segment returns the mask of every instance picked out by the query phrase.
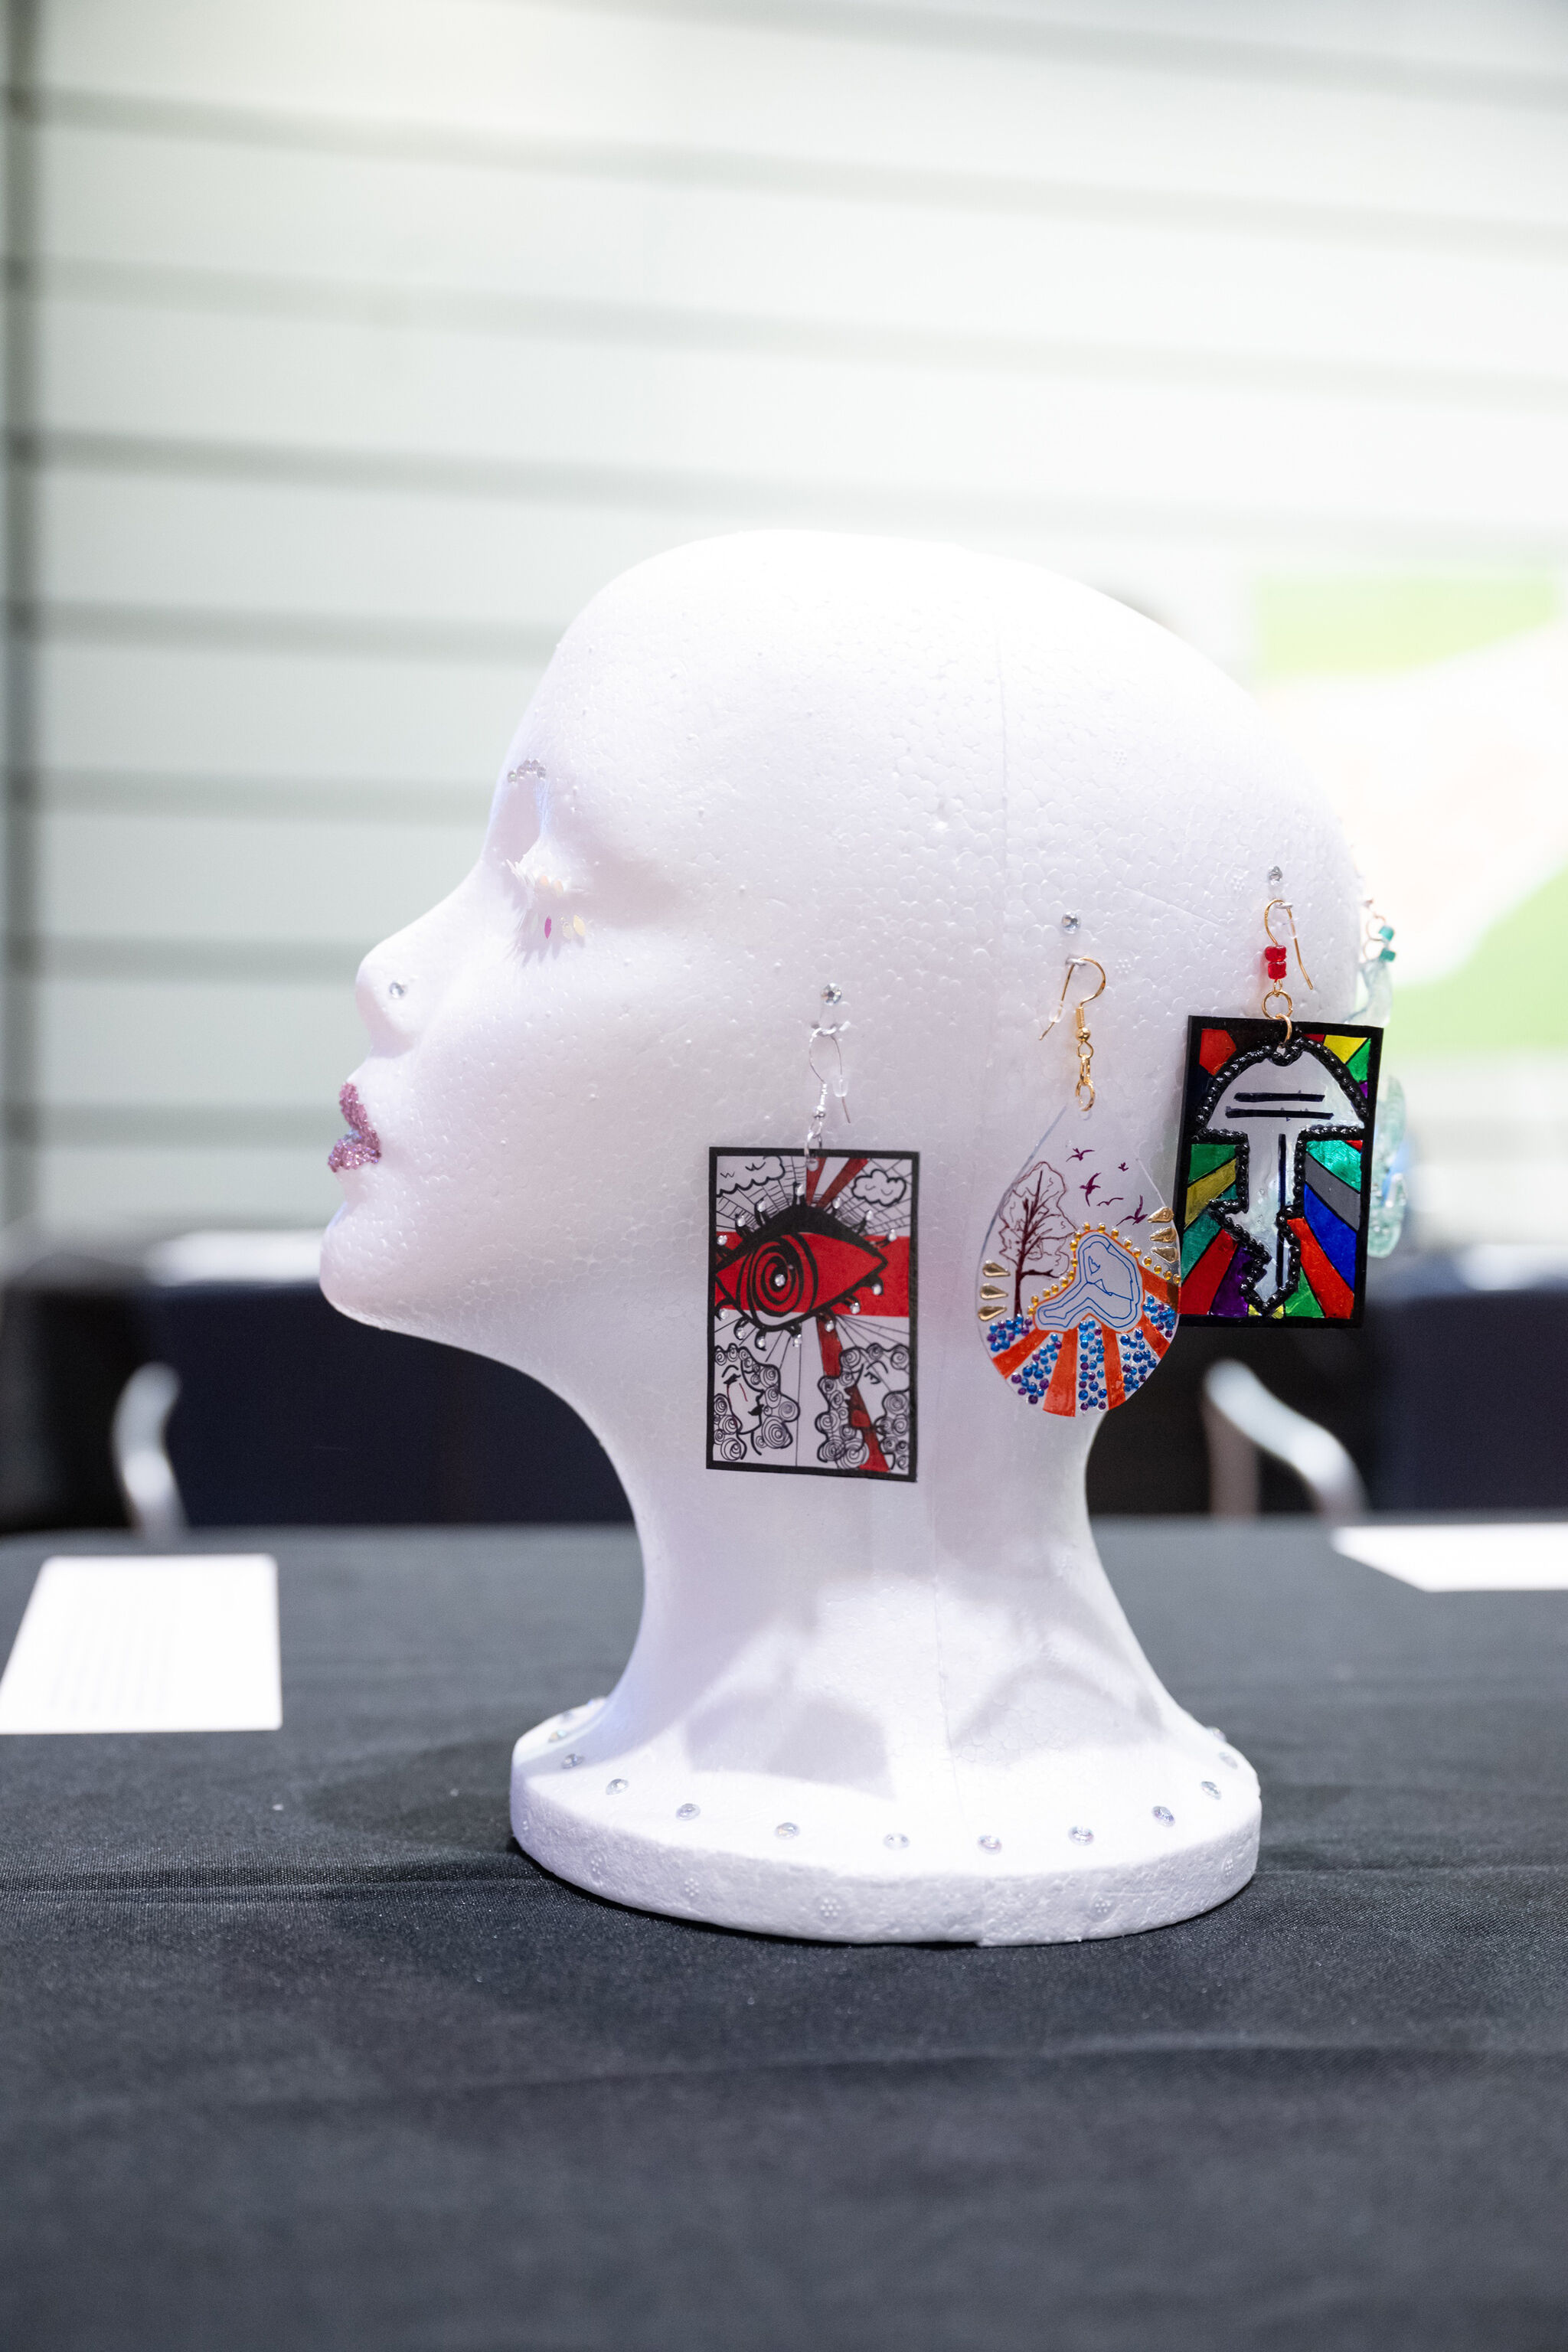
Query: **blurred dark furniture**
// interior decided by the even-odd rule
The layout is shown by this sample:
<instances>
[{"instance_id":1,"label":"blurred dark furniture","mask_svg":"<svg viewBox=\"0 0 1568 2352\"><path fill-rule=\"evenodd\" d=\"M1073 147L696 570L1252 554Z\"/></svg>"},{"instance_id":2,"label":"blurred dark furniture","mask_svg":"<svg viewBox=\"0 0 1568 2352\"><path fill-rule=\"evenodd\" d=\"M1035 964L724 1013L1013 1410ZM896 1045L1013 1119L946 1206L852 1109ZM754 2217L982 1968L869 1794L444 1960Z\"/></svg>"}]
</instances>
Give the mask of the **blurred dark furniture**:
<instances>
[{"instance_id":1,"label":"blurred dark furniture","mask_svg":"<svg viewBox=\"0 0 1568 2352\"><path fill-rule=\"evenodd\" d=\"M124 1526L109 1447L112 1408L132 1370L151 1360L173 1366L182 1390L168 1429L168 1450L192 1527L617 1522L631 1515L607 1454L576 1413L534 1380L465 1351L371 1329L337 1314L311 1284L199 1283L163 1286L145 1280L134 1258L58 1254L37 1261L9 1286L0 1310L0 1528Z\"/></svg>"},{"instance_id":2,"label":"blurred dark furniture","mask_svg":"<svg viewBox=\"0 0 1568 2352\"><path fill-rule=\"evenodd\" d=\"M152 1282L137 1252L55 1250L12 1276L0 1307L0 1531L124 1525L108 1442L114 1404L133 1370L151 1360L170 1363L183 1383L167 1443L192 1526L613 1522L630 1516L607 1455L574 1412L534 1381L458 1350L371 1330L335 1314L310 1283ZM1104 1423L1089 1461L1089 1505L1098 1515L1197 1514L1209 1509L1208 1465L1199 1403L1203 1373L1220 1357L1244 1361L1279 1399L1333 1432L1350 1452L1379 1510L1568 1509L1568 1282L1477 1291L1463 1279L1462 1260L1400 1256L1376 1270L1363 1329L1182 1330L1159 1376ZM1302 1491L1286 1470L1264 1465L1262 1508L1299 1512Z\"/></svg>"},{"instance_id":3,"label":"blurred dark furniture","mask_svg":"<svg viewBox=\"0 0 1568 2352\"><path fill-rule=\"evenodd\" d=\"M1089 1465L1089 1507L1098 1514L1204 1511L1207 1508L1207 1466L1198 1402L1204 1372L1220 1358L1242 1361L1284 1402L1332 1432L1351 1453L1377 1511L1557 1510L1568 1508L1568 1280L1533 1277L1515 1286L1477 1289L1466 1279L1464 1256L1401 1255L1372 1271L1365 1324L1358 1330L1183 1328L1157 1378L1105 1422ZM1263 1510L1300 1511L1302 1493L1289 1473L1263 1464Z\"/></svg>"}]
</instances>

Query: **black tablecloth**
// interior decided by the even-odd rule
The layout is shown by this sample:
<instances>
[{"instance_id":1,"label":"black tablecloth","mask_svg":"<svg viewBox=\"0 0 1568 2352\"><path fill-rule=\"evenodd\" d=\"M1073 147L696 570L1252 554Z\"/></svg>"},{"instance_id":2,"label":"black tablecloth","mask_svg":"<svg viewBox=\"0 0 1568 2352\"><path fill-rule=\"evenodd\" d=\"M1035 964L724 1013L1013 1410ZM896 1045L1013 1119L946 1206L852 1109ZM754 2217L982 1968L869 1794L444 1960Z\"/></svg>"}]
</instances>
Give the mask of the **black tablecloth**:
<instances>
[{"instance_id":1,"label":"black tablecloth","mask_svg":"<svg viewBox=\"0 0 1568 2352\"><path fill-rule=\"evenodd\" d=\"M279 1536L286 1728L267 1736L0 1739L5 1935L0 2315L8 2352L818 2352L1029 2351L1563 2352L1568 2323L1568 1594L1428 1597L1335 1557L1315 1528L1278 1519L1242 1527L1147 1521L1101 1527L1106 1560L1157 1669L1201 1720L1222 1724L1261 1770L1266 1823L1258 1878L1224 1909L1172 1929L1106 1943L1023 1949L796 1946L624 1912L550 1878L510 1843L507 1756L518 1730L612 1681L634 1632L638 1568L630 1535L600 1531ZM0 1546L0 1641L11 1637L46 1543Z\"/></svg>"}]
</instances>

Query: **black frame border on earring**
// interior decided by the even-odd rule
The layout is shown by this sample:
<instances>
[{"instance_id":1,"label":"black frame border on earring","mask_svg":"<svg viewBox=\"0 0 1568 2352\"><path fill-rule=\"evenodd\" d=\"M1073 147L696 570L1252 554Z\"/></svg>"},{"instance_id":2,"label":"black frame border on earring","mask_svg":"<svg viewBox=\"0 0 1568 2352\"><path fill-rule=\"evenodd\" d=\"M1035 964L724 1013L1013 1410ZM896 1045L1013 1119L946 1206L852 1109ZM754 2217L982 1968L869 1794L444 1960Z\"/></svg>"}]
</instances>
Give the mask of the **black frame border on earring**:
<instances>
[{"instance_id":1,"label":"black frame border on earring","mask_svg":"<svg viewBox=\"0 0 1568 2352\"><path fill-rule=\"evenodd\" d=\"M1177 1308L1182 1322L1237 1328L1267 1327L1296 1330L1359 1328L1364 1315L1373 1164L1383 1030L1352 1021L1317 1020L1294 1025L1287 1041L1279 1018L1193 1014L1188 1017L1182 1117L1173 1201L1183 1259ZM1221 1220L1234 1244L1219 1276L1207 1289L1189 1287L1212 1241L1190 1265L1187 1259L1187 1233L1211 1203L1207 1198L1193 1203L1192 1147L1205 1139L1205 1119L1242 1066L1263 1066L1288 1052L1294 1063L1304 1050L1321 1061L1327 1073L1364 1102L1364 1119L1358 1129L1326 1123L1300 1128L1293 1145L1290 1197L1301 1201L1300 1220L1307 1221L1306 1146L1309 1140L1341 1139L1359 1142L1362 1170L1352 1283L1331 1268L1352 1297L1348 1313L1310 1315L1264 1310L1252 1302L1248 1312L1212 1313L1212 1302L1226 1287L1230 1265L1238 1254L1257 1255L1257 1244ZM1327 1038L1363 1040L1369 1048L1364 1076L1358 1080L1349 1069L1349 1059L1324 1045ZM1230 1040L1231 1051L1212 1069L1204 1059L1205 1033L1221 1033ZM1300 1237L1287 1234L1292 1276L1287 1294L1293 1296L1303 1273ZM1235 1137L1237 1175L1247 1175L1250 1139L1242 1134ZM1256 1280L1256 1268L1237 1285L1244 1297ZM1205 1300L1202 1306L1186 1304L1190 1294Z\"/></svg>"},{"instance_id":2,"label":"black frame border on earring","mask_svg":"<svg viewBox=\"0 0 1568 2352\"><path fill-rule=\"evenodd\" d=\"M751 1146L713 1146L709 1150L707 1208L709 1237L707 1300L708 1335L705 1413L707 1468L720 1471L868 1480L888 1486L915 1483L919 1464L920 1353L918 1337L920 1152L879 1146L807 1154L800 1145L764 1144ZM908 1165L910 1179L907 1337L910 1362L910 1455L908 1470L878 1469L872 1466L839 1467L826 1464L717 1459L715 1451L714 1402L720 1339L716 1305L718 1282L727 1256L720 1251L717 1212L719 1161L725 1159L775 1159L805 1164L808 1159L900 1161ZM816 1316L803 1316L801 1327Z\"/></svg>"}]
</instances>

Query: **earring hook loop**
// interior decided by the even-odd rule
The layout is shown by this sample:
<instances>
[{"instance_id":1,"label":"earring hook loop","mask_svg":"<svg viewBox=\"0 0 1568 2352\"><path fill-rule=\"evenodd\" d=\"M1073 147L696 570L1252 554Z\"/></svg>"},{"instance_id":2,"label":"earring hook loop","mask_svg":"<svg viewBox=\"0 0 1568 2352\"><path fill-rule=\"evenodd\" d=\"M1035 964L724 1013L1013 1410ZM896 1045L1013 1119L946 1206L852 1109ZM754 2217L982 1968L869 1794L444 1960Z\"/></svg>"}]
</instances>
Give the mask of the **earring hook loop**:
<instances>
[{"instance_id":1,"label":"earring hook loop","mask_svg":"<svg viewBox=\"0 0 1568 2352\"><path fill-rule=\"evenodd\" d=\"M840 1039L851 1024L847 1019L834 1024L818 1023L811 1031L807 1045L808 1066L821 1091L808 1127L805 1146L805 1158L809 1159L821 1149L831 1094L837 1102L844 1122L851 1124L842 1047ZM816 1050L819 1039L832 1045L836 1058L836 1072L826 1075L817 1066Z\"/></svg>"},{"instance_id":2,"label":"earring hook loop","mask_svg":"<svg viewBox=\"0 0 1568 2352\"><path fill-rule=\"evenodd\" d=\"M1292 905L1281 897L1270 900L1265 908L1263 919L1266 934L1271 945L1283 946L1284 942L1276 939L1270 920L1277 908L1283 910L1289 921L1290 939L1298 966L1309 990L1316 988L1305 965L1301 951Z\"/></svg>"},{"instance_id":3,"label":"earring hook loop","mask_svg":"<svg viewBox=\"0 0 1568 2352\"><path fill-rule=\"evenodd\" d=\"M1271 950L1281 951L1279 968L1263 997L1260 1009L1265 1016L1280 1020L1282 1026L1281 1046L1288 1045L1293 1034L1292 1018L1295 1007L1291 997L1282 985L1285 962L1283 952L1286 943L1276 937L1271 920L1277 908L1285 912L1298 967L1310 991L1315 987L1302 957L1292 905L1280 896L1268 901L1263 915L1264 930ZM1277 1010L1282 1003L1284 1012Z\"/></svg>"},{"instance_id":4,"label":"earring hook loop","mask_svg":"<svg viewBox=\"0 0 1568 2352\"><path fill-rule=\"evenodd\" d=\"M1093 1047L1085 1008L1096 1001L1108 985L1105 969L1097 958L1075 957L1069 960L1058 1007L1041 1033L1042 1038L1049 1034L1063 1014L1074 971L1079 969L1094 969L1100 975L1099 985L1088 995L1079 1000L1074 1008L1079 1073L1074 1092L1081 1110L1086 1113L1093 1108L1096 1094L1091 1073Z\"/></svg>"},{"instance_id":5,"label":"earring hook loop","mask_svg":"<svg viewBox=\"0 0 1568 2352\"><path fill-rule=\"evenodd\" d=\"M1102 994L1107 984L1107 977L1104 967L1096 958L1074 957L1068 961L1060 999L1057 1009L1040 1034L1042 1040L1057 1025L1067 1007L1067 997L1074 971L1080 968L1092 968L1100 973L1099 984L1089 995L1080 1000L1076 1009L1080 1012Z\"/></svg>"}]
</instances>

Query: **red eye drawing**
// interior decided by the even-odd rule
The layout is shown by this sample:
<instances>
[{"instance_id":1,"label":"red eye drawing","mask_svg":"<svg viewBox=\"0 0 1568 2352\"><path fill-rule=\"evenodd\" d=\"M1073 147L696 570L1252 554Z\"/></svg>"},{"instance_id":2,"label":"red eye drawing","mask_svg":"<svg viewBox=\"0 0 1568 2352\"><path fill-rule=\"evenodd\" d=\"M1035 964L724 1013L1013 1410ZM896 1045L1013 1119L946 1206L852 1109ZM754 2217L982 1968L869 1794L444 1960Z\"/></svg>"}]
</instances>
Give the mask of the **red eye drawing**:
<instances>
[{"instance_id":1,"label":"red eye drawing","mask_svg":"<svg viewBox=\"0 0 1568 2352\"><path fill-rule=\"evenodd\" d=\"M764 1331L798 1326L813 1316L832 1313L882 1271L887 1263L884 1254L831 1215L799 1202L742 1237L735 1248L721 1255L714 1282L714 1307L733 1309Z\"/></svg>"}]
</instances>

